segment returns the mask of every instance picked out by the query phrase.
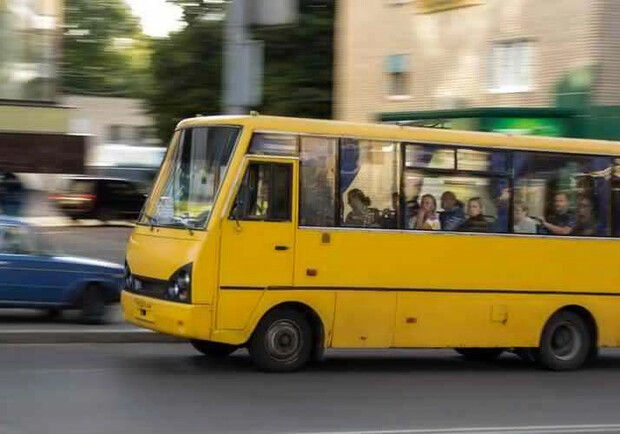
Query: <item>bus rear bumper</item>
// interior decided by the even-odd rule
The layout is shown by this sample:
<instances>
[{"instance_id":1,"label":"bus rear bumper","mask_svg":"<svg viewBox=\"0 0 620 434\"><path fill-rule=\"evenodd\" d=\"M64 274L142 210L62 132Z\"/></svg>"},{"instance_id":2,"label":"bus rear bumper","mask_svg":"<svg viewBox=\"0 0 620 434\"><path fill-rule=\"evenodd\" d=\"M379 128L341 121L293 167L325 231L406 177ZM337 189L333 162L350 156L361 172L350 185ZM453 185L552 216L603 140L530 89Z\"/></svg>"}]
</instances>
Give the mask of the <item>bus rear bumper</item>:
<instances>
[{"instance_id":1,"label":"bus rear bumper","mask_svg":"<svg viewBox=\"0 0 620 434\"><path fill-rule=\"evenodd\" d=\"M136 326L183 338L208 340L210 336L210 328L213 308L209 305L195 305L172 302L143 296L124 291L121 295L121 303L124 320Z\"/></svg>"}]
</instances>

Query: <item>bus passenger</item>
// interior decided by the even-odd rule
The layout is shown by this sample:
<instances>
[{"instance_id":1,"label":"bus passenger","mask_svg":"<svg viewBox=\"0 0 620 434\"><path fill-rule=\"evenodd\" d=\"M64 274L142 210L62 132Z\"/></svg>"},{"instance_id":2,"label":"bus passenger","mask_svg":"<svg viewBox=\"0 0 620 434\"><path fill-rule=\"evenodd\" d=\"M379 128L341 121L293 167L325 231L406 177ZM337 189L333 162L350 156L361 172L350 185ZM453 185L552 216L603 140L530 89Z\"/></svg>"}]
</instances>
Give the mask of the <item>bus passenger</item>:
<instances>
[{"instance_id":1,"label":"bus passenger","mask_svg":"<svg viewBox=\"0 0 620 434\"><path fill-rule=\"evenodd\" d=\"M528 207L522 202L514 202L514 222L513 229L514 233L537 234L537 225L536 221L528 216Z\"/></svg>"},{"instance_id":2,"label":"bus passenger","mask_svg":"<svg viewBox=\"0 0 620 434\"><path fill-rule=\"evenodd\" d=\"M597 236L597 225L594 213L592 201L586 197L581 197L577 203L577 208L576 223L571 232L570 235L587 236Z\"/></svg>"},{"instance_id":3,"label":"bus passenger","mask_svg":"<svg viewBox=\"0 0 620 434\"><path fill-rule=\"evenodd\" d=\"M440 222L436 212L436 200L433 195L429 194L422 195L421 205L416 216L412 217L409 222L409 229L435 230L440 230Z\"/></svg>"},{"instance_id":4,"label":"bus passenger","mask_svg":"<svg viewBox=\"0 0 620 434\"><path fill-rule=\"evenodd\" d=\"M370 208L371 200L359 189L356 188L349 191L347 195L348 203L352 210L348 214L345 220L345 224L349 226L362 227L366 227L377 226L378 222L378 210Z\"/></svg>"},{"instance_id":5,"label":"bus passenger","mask_svg":"<svg viewBox=\"0 0 620 434\"><path fill-rule=\"evenodd\" d=\"M569 235L576 223L574 213L569 210L569 199L567 194L563 192L555 193L554 200L554 214L551 215L548 220L542 220L541 223L544 228L551 234L556 235Z\"/></svg>"},{"instance_id":6,"label":"bus passenger","mask_svg":"<svg viewBox=\"0 0 620 434\"><path fill-rule=\"evenodd\" d=\"M452 191L445 191L441 197L441 205L443 209L439 217L441 225L441 229L447 231L456 231L466 219L462 206Z\"/></svg>"},{"instance_id":7,"label":"bus passenger","mask_svg":"<svg viewBox=\"0 0 620 434\"><path fill-rule=\"evenodd\" d=\"M397 192L393 192L391 198L392 204L392 208L387 208L382 211L381 216L381 227L385 229L397 229L399 222L398 222L400 214L400 194Z\"/></svg>"},{"instance_id":8,"label":"bus passenger","mask_svg":"<svg viewBox=\"0 0 620 434\"><path fill-rule=\"evenodd\" d=\"M459 227L459 231L472 232L488 232L489 228L489 224L483 214L483 205L480 197L474 197L469 199L467 206L467 211L468 219Z\"/></svg>"}]
</instances>

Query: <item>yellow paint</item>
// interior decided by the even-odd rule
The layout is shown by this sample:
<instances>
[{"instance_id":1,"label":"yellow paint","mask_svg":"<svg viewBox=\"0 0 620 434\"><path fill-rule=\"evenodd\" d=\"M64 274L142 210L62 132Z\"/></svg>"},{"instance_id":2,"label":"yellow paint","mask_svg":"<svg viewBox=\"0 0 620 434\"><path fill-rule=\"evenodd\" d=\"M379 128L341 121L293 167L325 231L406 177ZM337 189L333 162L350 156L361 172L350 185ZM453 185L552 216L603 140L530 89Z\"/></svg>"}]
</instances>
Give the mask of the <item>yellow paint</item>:
<instances>
[{"instance_id":1,"label":"yellow paint","mask_svg":"<svg viewBox=\"0 0 620 434\"><path fill-rule=\"evenodd\" d=\"M216 330L244 330L248 325L251 317L264 293L262 290L221 290L218 299Z\"/></svg>"},{"instance_id":2,"label":"yellow paint","mask_svg":"<svg viewBox=\"0 0 620 434\"><path fill-rule=\"evenodd\" d=\"M472 6L479 5L483 2L479 0L418 0L421 13L432 13L444 11L452 9L467 7Z\"/></svg>"},{"instance_id":3,"label":"yellow paint","mask_svg":"<svg viewBox=\"0 0 620 434\"><path fill-rule=\"evenodd\" d=\"M556 310L569 305L579 305L591 312L597 322L600 346L620 346L620 297L576 294L586 292L617 293L620 286L620 239L599 239L429 232L297 228L298 163L295 159L245 156L253 130L368 138L378 140L455 144L498 148L620 155L618 144L609 142L532 137L512 137L494 134L256 116L194 118L180 123L180 128L210 124L241 125L243 130L205 232L137 226L128 244L128 263L134 273L165 280L181 266L193 263L192 305L173 303L123 293L123 311L127 321L164 333L243 345L266 312L278 305L292 302L306 305L317 313L325 329L326 347L383 347L536 346L545 322ZM289 223L237 222L228 218L236 191L249 160L288 162L294 166L293 221ZM146 321L139 319L136 300L152 304ZM274 247L281 244L292 248L277 252ZM162 170L171 170L167 161ZM558 291L577 293L553 294Z\"/></svg>"},{"instance_id":4,"label":"yellow paint","mask_svg":"<svg viewBox=\"0 0 620 434\"><path fill-rule=\"evenodd\" d=\"M39 106L35 107L31 106L22 106L0 105L0 131L9 132L62 133L67 133L68 127L70 109L66 108Z\"/></svg>"},{"instance_id":5,"label":"yellow paint","mask_svg":"<svg viewBox=\"0 0 620 434\"><path fill-rule=\"evenodd\" d=\"M140 296L123 291L121 299L121 303L124 319L136 326L153 330L183 338L209 339L211 334L211 318L213 314L211 306L205 305L191 305L160 300Z\"/></svg>"}]
</instances>

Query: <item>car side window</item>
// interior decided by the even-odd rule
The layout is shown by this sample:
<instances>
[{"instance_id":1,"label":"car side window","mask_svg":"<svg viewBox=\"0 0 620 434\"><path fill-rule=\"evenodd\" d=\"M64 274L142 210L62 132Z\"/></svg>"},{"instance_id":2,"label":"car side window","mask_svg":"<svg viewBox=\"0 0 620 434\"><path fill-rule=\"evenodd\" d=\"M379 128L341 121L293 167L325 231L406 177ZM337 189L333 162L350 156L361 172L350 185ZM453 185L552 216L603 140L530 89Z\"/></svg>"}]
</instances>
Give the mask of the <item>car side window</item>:
<instances>
[{"instance_id":1,"label":"car side window","mask_svg":"<svg viewBox=\"0 0 620 434\"><path fill-rule=\"evenodd\" d=\"M33 240L27 229L19 226L10 226L5 228L0 247L0 252L7 254L30 254L34 252Z\"/></svg>"}]
</instances>

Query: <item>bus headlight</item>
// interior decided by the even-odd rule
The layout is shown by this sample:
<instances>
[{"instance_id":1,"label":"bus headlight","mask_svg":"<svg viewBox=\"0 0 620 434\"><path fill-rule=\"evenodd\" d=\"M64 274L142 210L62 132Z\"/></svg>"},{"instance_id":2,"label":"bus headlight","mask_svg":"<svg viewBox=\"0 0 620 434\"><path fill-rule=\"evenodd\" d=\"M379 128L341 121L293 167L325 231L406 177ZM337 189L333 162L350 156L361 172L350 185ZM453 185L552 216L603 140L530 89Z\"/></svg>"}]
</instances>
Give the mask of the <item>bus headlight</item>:
<instances>
[{"instance_id":1,"label":"bus headlight","mask_svg":"<svg viewBox=\"0 0 620 434\"><path fill-rule=\"evenodd\" d=\"M133 290L134 288L134 279L128 266L126 262L125 264L124 275L123 274L124 284L124 289L129 290Z\"/></svg>"},{"instance_id":2,"label":"bus headlight","mask_svg":"<svg viewBox=\"0 0 620 434\"><path fill-rule=\"evenodd\" d=\"M190 302L191 290L191 264L183 267L173 274L169 282L169 285L167 291L167 298L172 301L176 301L188 303Z\"/></svg>"}]
</instances>

